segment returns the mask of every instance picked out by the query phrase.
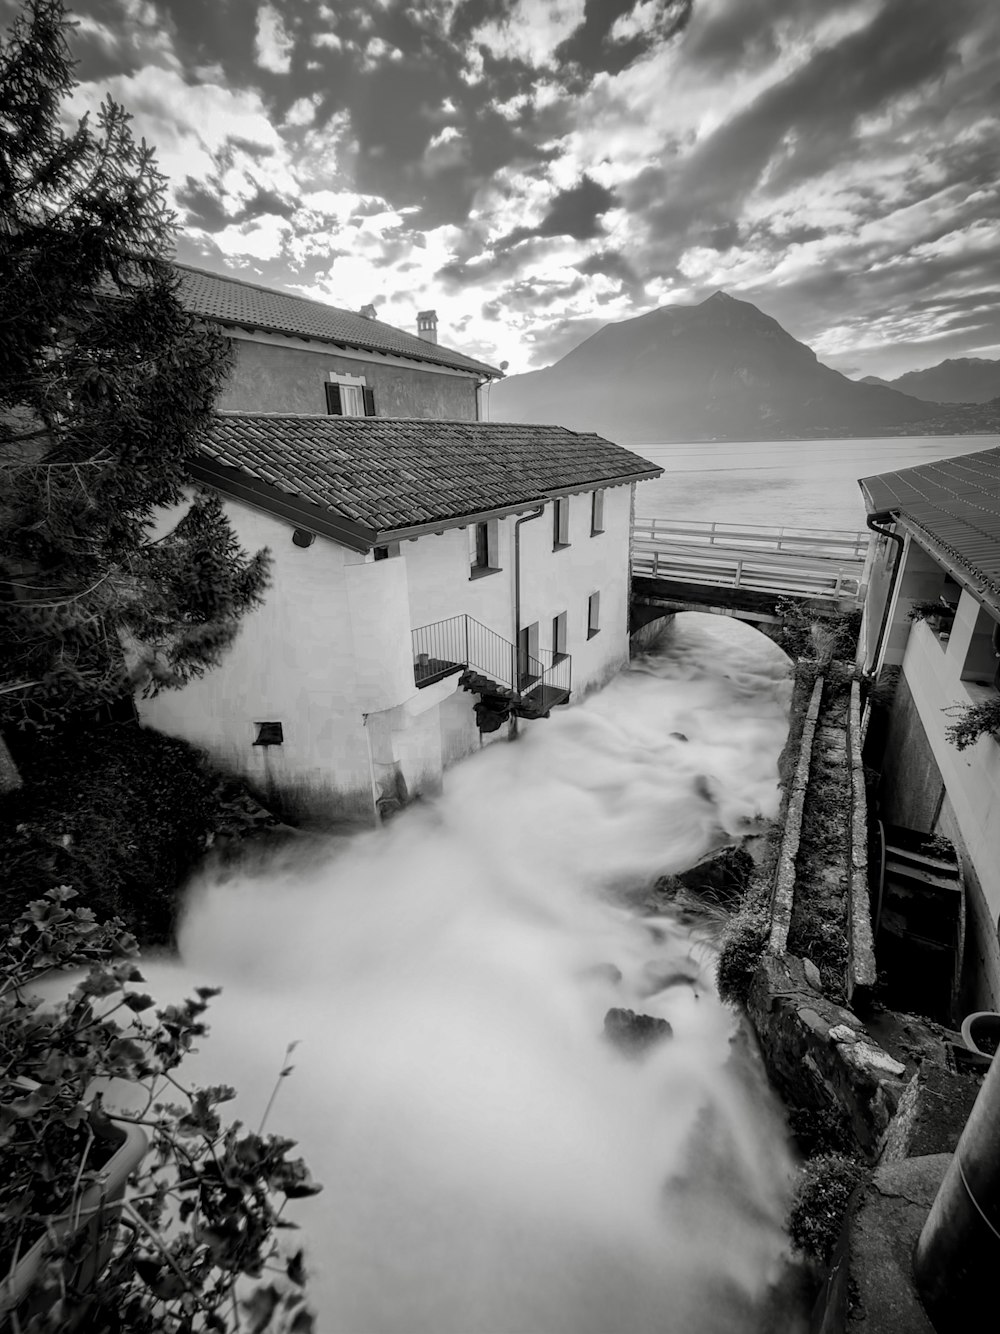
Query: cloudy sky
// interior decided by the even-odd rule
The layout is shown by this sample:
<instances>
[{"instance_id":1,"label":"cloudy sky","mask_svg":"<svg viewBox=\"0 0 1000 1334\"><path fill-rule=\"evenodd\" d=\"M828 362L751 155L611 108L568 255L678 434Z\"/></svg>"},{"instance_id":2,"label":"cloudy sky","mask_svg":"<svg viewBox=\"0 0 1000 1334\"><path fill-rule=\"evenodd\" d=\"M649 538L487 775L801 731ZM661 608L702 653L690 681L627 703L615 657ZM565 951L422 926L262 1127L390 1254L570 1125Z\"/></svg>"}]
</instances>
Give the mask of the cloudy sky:
<instances>
[{"instance_id":1,"label":"cloudy sky","mask_svg":"<svg viewBox=\"0 0 1000 1334\"><path fill-rule=\"evenodd\" d=\"M547 365L602 325L669 303L692 303L720 288L756 303L846 374L897 374L956 355L1000 356L1000 4L986 0L354 0L76 0L77 113L111 93L130 110L168 177L181 228L178 249L181 260L354 308L373 301L381 319L413 329L418 308L437 308L442 342L515 371ZM0 0L5 28L17 4Z\"/></svg>"}]
</instances>

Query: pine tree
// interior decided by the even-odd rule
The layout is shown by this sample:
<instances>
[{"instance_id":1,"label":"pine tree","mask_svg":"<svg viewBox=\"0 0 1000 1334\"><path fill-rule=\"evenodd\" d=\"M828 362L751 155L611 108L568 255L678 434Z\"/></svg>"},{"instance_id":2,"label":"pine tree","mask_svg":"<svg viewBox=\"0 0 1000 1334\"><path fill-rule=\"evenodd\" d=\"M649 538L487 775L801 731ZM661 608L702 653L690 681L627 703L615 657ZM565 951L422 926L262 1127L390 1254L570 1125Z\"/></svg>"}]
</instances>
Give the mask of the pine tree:
<instances>
[{"instance_id":1,"label":"pine tree","mask_svg":"<svg viewBox=\"0 0 1000 1334\"><path fill-rule=\"evenodd\" d=\"M43 726L126 695L139 685L149 692L182 685L217 664L235 635L241 615L260 601L267 582L268 552L249 557L240 548L216 496L191 490L187 467L230 365L229 340L182 309L172 259L175 226L152 150L132 136L129 115L108 97L92 124L86 116L70 134L61 128L61 106L75 84L67 36L72 28L60 0L31 0L0 46L0 725ZM157 538L153 526L174 505L182 517Z\"/></svg>"}]
</instances>

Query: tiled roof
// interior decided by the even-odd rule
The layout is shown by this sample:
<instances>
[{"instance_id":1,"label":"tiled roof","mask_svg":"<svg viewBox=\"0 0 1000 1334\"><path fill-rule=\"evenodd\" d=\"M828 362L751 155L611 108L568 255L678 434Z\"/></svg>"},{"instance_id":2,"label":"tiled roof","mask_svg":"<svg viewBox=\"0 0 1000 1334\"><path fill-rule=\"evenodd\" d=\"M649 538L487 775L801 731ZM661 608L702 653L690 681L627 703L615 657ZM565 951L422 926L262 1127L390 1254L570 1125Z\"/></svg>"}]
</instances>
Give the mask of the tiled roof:
<instances>
[{"instance_id":1,"label":"tiled roof","mask_svg":"<svg viewBox=\"0 0 1000 1334\"><path fill-rule=\"evenodd\" d=\"M489 365L376 320L320 302L177 263L176 268L180 276L179 298L188 310L225 324L329 342L354 348L390 354L493 377L500 377L502 373Z\"/></svg>"},{"instance_id":2,"label":"tiled roof","mask_svg":"<svg viewBox=\"0 0 1000 1334\"><path fill-rule=\"evenodd\" d=\"M862 479L860 483L870 512L896 511L909 525L930 538L995 593L1000 593L1000 447Z\"/></svg>"},{"instance_id":3,"label":"tiled roof","mask_svg":"<svg viewBox=\"0 0 1000 1334\"><path fill-rule=\"evenodd\" d=\"M511 423L237 413L218 413L203 439L206 458L368 530L385 533L440 521L444 525L472 515L534 503L548 496L660 475L662 468L594 434L580 434L558 426Z\"/></svg>"}]
</instances>

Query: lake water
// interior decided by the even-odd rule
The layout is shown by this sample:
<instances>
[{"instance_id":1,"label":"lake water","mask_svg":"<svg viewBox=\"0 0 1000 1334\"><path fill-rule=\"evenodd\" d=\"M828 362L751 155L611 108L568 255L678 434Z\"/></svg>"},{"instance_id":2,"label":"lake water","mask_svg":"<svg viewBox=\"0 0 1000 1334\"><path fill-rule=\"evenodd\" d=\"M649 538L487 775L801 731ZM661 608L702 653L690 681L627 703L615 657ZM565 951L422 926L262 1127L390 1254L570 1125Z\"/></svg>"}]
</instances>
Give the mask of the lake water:
<instances>
[{"instance_id":1,"label":"lake water","mask_svg":"<svg viewBox=\"0 0 1000 1334\"><path fill-rule=\"evenodd\" d=\"M640 516L817 528L862 529L865 525L865 511L858 478L994 447L1000 443L997 437L980 435L762 442L642 443L628 447L665 469L663 477L637 487L636 512Z\"/></svg>"}]
</instances>

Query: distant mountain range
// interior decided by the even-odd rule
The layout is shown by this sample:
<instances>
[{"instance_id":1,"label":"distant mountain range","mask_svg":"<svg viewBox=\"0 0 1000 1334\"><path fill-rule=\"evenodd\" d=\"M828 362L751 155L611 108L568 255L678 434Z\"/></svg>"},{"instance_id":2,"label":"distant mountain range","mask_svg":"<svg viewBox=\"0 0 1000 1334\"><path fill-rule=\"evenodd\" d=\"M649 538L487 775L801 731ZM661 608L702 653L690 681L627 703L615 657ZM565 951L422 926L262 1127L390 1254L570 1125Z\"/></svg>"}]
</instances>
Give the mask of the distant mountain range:
<instances>
[{"instance_id":1,"label":"distant mountain range","mask_svg":"<svg viewBox=\"0 0 1000 1334\"><path fill-rule=\"evenodd\" d=\"M711 440L800 439L857 436L942 434L1000 430L1000 401L941 405L922 401L884 385L856 382L821 364L814 353L752 304L718 292L697 306L665 306L640 317L605 326L549 368L505 379L492 387L490 415L497 420L550 422L597 433L623 443Z\"/></svg>"},{"instance_id":2,"label":"distant mountain range","mask_svg":"<svg viewBox=\"0 0 1000 1334\"><path fill-rule=\"evenodd\" d=\"M1000 361L980 358L959 358L946 360L931 368L908 373L889 381L872 376L863 377L862 383L891 387L921 400L938 403L985 403L1000 396Z\"/></svg>"}]
</instances>

